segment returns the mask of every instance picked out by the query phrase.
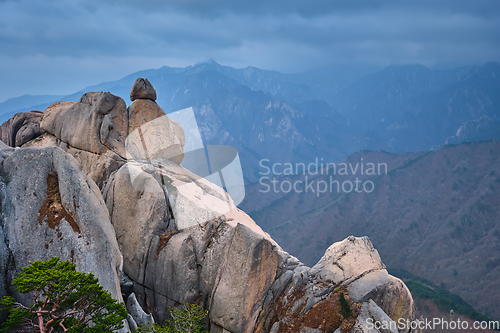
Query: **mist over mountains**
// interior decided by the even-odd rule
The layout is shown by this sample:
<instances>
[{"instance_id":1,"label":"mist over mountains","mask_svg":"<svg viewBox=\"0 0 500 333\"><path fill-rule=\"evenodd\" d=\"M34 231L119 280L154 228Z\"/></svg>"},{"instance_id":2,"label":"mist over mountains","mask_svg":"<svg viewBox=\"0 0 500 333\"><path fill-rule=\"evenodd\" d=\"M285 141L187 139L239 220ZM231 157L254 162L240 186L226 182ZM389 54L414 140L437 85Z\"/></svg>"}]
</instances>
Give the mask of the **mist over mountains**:
<instances>
[{"instance_id":1,"label":"mist over mountains","mask_svg":"<svg viewBox=\"0 0 500 333\"><path fill-rule=\"evenodd\" d=\"M433 70L420 65L392 65L382 70L366 66L358 66L321 68L298 74L287 74L250 67L237 69L209 61L184 68L165 67L135 73L117 81L101 83L84 89L84 91L108 91L128 101L129 88L137 76L147 77L158 90L158 103L167 113L189 107L193 108L205 144L227 144L237 148L242 159L245 179L251 183L258 181L258 160L269 159L272 163L295 162L311 162L320 157L327 161L339 161L362 149L396 152L426 151L450 143L500 138L500 64L492 62L482 66L463 67L445 70ZM0 104L2 123L18 111L40 110L58 100L76 101L80 98L82 90L71 95L62 97L23 96Z\"/></svg>"}]
</instances>

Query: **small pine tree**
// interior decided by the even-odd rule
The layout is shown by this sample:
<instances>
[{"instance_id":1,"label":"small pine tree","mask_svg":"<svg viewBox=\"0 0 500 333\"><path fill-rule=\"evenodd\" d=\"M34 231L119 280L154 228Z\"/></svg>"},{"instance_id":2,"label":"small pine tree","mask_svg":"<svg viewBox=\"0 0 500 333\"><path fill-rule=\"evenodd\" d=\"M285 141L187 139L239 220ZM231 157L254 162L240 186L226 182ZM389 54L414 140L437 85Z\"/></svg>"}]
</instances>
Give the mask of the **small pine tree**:
<instances>
[{"instance_id":1,"label":"small pine tree","mask_svg":"<svg viewBox=\"0 0 500 333\"><path fill-rule=\"evenodd\" d=\"M137 333L207 333L202 322L203 318L208 314L208 311L202 309L199 305L193 304L185 304L182 309L169 309L169 312L172 317L172 320L167 320L166 324L162 326L156 323L151 326L138 328Z\"/></svg>"},{"instance_id":2,"label":"small pine tree","mask_svg":"<svg viewBox=\"0 0 500 333\"><path fill-rule=\"evenodd\" d=\"M341 307L341 312L340 310L341 315L345 318L349 317L352 315L352 311L345 297L343 292L341 292L339 296L339 300Z\"/></svg>"},{"instance_id":3,"label":"small pine tree","mask_svg":"<svg viewBox=\"0 0 500 333\"><path fill-rule=\"evenodd\" d=\"M33 303L30 307L15 301L12 297L5 296L1 303L5 309L10 311L7 322L2 325L1 333L7 333L18 327L36 329L36 332L45 333L62 331L67 332L82 332L93 333L110 332L123 327L123 321L127 315L124 305L112 298L111 294L102 287L92 273L87 274L76 271L75 265L67 261L59 262L59 258L54 257L49 260L43 261L35 261L21 271L13 282L19 292L24 293L31 293L33 297Z\"/></svg>"}]
</instances>

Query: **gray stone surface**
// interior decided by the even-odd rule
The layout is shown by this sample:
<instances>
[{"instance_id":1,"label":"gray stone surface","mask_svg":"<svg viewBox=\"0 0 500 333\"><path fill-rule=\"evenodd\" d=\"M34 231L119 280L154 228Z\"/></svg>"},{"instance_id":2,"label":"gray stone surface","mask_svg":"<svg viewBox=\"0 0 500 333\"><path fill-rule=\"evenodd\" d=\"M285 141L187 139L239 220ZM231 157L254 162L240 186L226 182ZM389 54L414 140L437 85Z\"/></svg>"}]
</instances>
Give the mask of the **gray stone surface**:
<instances>
[{"instance_id":1,"label":"gray stone surface","mask_svg":"<svg viewBox=\"0 0 500 333\"><path fill-rule=\"evenodd\" d=\"M368 301L363 303L361 309L360 313L357 318L356 322L351 332L354 333L398 333L397 323L390 318L372 299Z\"/></svg>"},{"instance_id":2,"label":"gray stone surface","mask_svg":"<svg viewBox=\"0 0 500 333\"><path fill-rule=\"evenodd\" d=\"M262 302L276 276L278 257L277 250L272 243L261 235L255 233L243 225L239 224L234 228L236 229L224 261L219 269L215 289L213 293L210 317L212 321L232 332L253 332L258 315L262 306Z\"/></svg>"},{"instance_id":3,"label":"gray stone surface","mask_svg":"<svg viewBox=\"0 0 500 333\"><path fill-rule=\"evenodd\" d=\"M413 310L414 306L410 291L402 281L388 274L386 270L377 270L369 273L351 283L348 287L349 296L356 302L362 302L368 300L372 300L389 316L395 320L402 318L412 319L415 314Z\"/></svg>"},{"instance_id":4,"label":"gray stone surface","mask_svg":"<svg viewBox=\"0 0 500 333\"><path fill-rule=\"evenodd\" d=\"M124 257L124 271L131 279L140 284L144 284L145 271L152 240L155 235L160 235L167 230L169 219L169 213L164 192L159 184L159 180L150 174L143 171L140 164L129 162L118 170L111 178L103 192L114 229Z\"/></svg>"},{"instance_id":5,"label":"gray stone surface","mask_svg":"<svg viewBox=\"0 0 500 333\"><path fill-rule=\"evenodd\" d=\"M286 332L291 326L301 332L339 330L343 319L340 314L339 296L343 293L358 319L355 325L349 328L350 332L379 332L371 330L369 326L363 324L366 318L363 309L357 310L355 303L370 304L370 315L384 316L390 321L396 321L400 318L414 319L414 305L409 291L401 281L388 274L378 254L367 237L356 238L351 236L340 242L333 244L325 253L322 259L312 269L295 262L293 257L283 259L283 271L273 284L270 292L266 297L262 311L257 322L257 329L262 332ZM290 261L293 265L286 265Z\"/></svg>"},{"instance_id":6,"label":"gray stone surface","mask_svg":"<svg viewBox=\"0 0 500 333\"><path fill-rule=\"evenodd\" d=\"M56 256L64 260L68 259L75 263L79 271L94 273L106 290L110 291L115 299L122 300L118 276L122 262L121 255L105 204L97 186L79 170L78 164L70 155L55 147L45 149L29 148L16 149L8 155L3 155L0 162L2 178L0 185L6 198L2 202L2 222L1 227L13 259L13 266L16 272L28 265L30 261L43 260ZM26 296L17 294L18 299L27 301ZM10 280L15 275L13 271L8 274Z\"/></svg>"},{"instance_id":7,"label":"gray stone surface","mask_svg":"<svg viewBox=\"0 0 500 333\"><path fill-rule=\"evenodd\" d=\"M148 287L151 291L155 293L154 298L150 297L155 302L151 302L157 311L166 311L166 309L162 309L163 302L168 301L174 304L197 303L201 298L199 287L199 279L198 262L194 248L193 240L188 232L182 232L171 236L167 234L166 237L170 237L166 243L161 237L155 236L152 243L148 259L144 285ZM163 299L159 296L164 296L167 300Z\"/></svg>"},{"instance_id":8,"label":"gray stone surface","mask_svg":"<svg viewBox=\"0 0 500 333\"><path fill-rule=\"evenodd\" d=\"M117 170L127 162L127 161L109 149L104 153L100 154L90 152L73 147L48 133L45 133L39 137L24 144L22 147L36 147L41 148L53 146L59 147L74 157L78 162L83 172L96 183L101 190L105 185L113 172Z\"/></svg>"},{"instance_id":9,"label":"gray stone surface","mask_svg":"<svg viewBox=\"0 0 500 333\"><path fill-rule=\"evenodd\" d=\"M125 103L121 98L106 92L90 92L83 95L77 103L71 104L68 102L57 103L47 108L44 114L40 127L44 130L58 138L64 142L75 148L98 154L106 152L109 149L122 156L125 157L124 143L128 132L128 116Z\"/></svg>"},{"instance_id":10,"label":"gray stone surface","mask_svg":"<svg viewBox=\"0 0 500 333\"><path fill-rule=\"evenodd\" d=\"M139 304L134 293L132 293L128 298L126 304L126 308L130 315L133 319L133 323L135 323L136 327L141 326L145 327L150 325L155 322L152 316L153 315L145 313L141 306Z\"/></svg>"}]
</instances>

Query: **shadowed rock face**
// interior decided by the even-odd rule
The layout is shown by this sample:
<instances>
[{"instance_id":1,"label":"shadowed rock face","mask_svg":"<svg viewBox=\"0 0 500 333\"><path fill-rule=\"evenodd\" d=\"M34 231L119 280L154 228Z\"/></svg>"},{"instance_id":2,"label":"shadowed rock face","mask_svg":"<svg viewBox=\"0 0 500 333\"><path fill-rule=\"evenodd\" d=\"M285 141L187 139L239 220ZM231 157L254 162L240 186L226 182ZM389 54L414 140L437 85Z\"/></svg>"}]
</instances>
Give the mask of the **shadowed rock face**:
<instances>
[{"instance_id":1,"label":"shadowed rock face","mask_svg":"<svg viewBox=\"0 0 500 333\"><path fill-rule=\"evenodd\" d=\"M161 146L160 153L171 150L183 157L184 134L180 126L161 113L152 99L147 80L142 80L132 89L135 106L127 112L122 99L107 93L87 93L78 102L55 104L48 108L42 120L42 127L47 133L24 144L24 148L13 150L2 144L0 148L2 221L0 231L0 276L9 278L0 280L0 296L10 292L12 274L30 260L53 255L74 260L78 269L94 272L114 297L121 300L122 292L129 299L131 315L128 319L132 327L136 327L135 319L146 320L138 305L160 322L168 318L168 308L187 303L197 303L209 310L208 323L210 332L341 332L370 332L365 319L387 320L414 319L413 301L407 288L401 281L389 275L368 238L351 237L330 247L318 263L311 269L287 253L247 215L235 207L234 202L224 190L183 168L178 161L161 153L142 156L146 151L155 152L155 143ZM132 134L139 129L145 129L159 119L165 119L153 130L155 140L146 140L142 134L136 137ZM342 316L341 293L348 303L353 314L346 318ZM117 283L123 261L122 290ZM149 114L143 105L153 105L154 112ZM130 151L120 151L131 147L123 142L135 142ZM129 121L138 125L130 132Z\"/></svg>"},{"instance_id":2,"label":"shadowed rock face","mask_svg":"<svg viewBox=\"0 0 500 333\"><path fill-rule=\"evenodd\" d=\"M155 101L157 96L156 91L150 82L146 79L142 78L138 78L134 83L131 89L130 95L130 99L131 101L135 101L137 99L145 99L153 101Z\"/></svg>"},{"instance_id":3,"label":"shadowed rock face","mask_svg":"<svg viewBox=\"0 0 500 333\"><path fill-rule=\"evenodd\" d=\"M14 147L20 147L25 143L41 135L43 132L40 127L40 123L42 119L43 113L39 111L30 111L32 112L19 113L0 126L0 139L9 146Z\"/></svg>"}]
</instances>

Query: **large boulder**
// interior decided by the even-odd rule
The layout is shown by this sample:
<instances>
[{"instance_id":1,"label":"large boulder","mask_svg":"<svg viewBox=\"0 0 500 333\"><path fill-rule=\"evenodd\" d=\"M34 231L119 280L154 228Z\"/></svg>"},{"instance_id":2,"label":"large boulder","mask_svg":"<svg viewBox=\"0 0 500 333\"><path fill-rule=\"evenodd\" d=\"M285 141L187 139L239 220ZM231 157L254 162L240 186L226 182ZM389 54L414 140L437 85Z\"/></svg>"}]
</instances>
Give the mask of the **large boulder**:
<instances>
[{"instance_id":1,"label":"large boulder","mask_svg":"<svg viewBox=\"0 0 500 333\"><path fill-rule=\"evenodd\" d=\"M118 277L122 263L121 255L105 204L97 186L81 172L75 159L58 148L52 147L43 149L27 148L13 150L0 147L1 197L1 220L0 227L4 244L0 246L2 260L7 257L13 264L0 266L1 276L6 278L3 292L13 293L18 300L27 301L26 296L15 292L11 285L12 280L22 267L29 265L30 261L45 260L54 256L74 262L78 270L84 272L92 272L115 299L122 301Z\"/></svg>"},{"instance_id":2,"label":"large boulder","mask_svg":"<svg viewBox=\"0 0 500 333\"><path fill-rule=\"evenodd\" d=\"M44 111L40 126L47 132L33 140L23 143L22 147L42 147L56 146L61 148L66 152L72 155L79 163L84 173L88 176L102 189L113 172L120 168L126 161L125 142L128 132L128 116L125 103L122 99L109 93L85 93L78 102L58 102L51 105Z\"/></svg>"},{"instance_id":3,"label":"large boulder","mask_svg":"<svg viewBox=\"0 0 500 333\"><path fill-rule=\"evenodd\" d=\"M43 114L41 111L30 111L32 112L18 113L16 114L10 119L0 126L0 140L4 142L7 145L13 147L20 147L25 143L41 135L44 131L40 128L40 124Z\"/></svg>"},{"instance_id":4,"label":"large boulder","mask_svg":"<svg viewBox=\"0 0 500 333\"><path fill-rule=\"evenodd\" d=\"M263 251L260 247L264 239L268 246L263 249L277 248L276 244L245 214L237 209L224 191L215 185L200 178L173 162L165 161L152 165L130 161L116 172L110 179L104 190L104 194L113 225L116 231L117 239L124 256L124 271L135 284L136 297L146 309L154 313L156 319L161 322L168 317L167 307L196 302L208 305L211 301L218 280L225 281L222 285L230 283L232 277L225 275L218 277L220 267L232 242L239 244L243 240L231 241L235 237L245 239L240 229L245 225L244 229L251 239L260 239L252 245L247 240L248 252L253 247L257 247L256 251ZM197 200L188 201L192 183L199 189ZM220 300L215 303L220 311L223 307L224 292L218 292L216 298ZM254 285L249 276L235 276L235 285L239 279L250 280L249 285ZM246 317L243 312L237 317L244 323ZM276 274L276 268L269 264L270 269ZM269 282L258 282L263 285L272 283L271 277ZM245 251L240 259L248 259ZM251 310L254 306L253 302L247 302ZM254 274L248 271L239 273L249 275ZM258 293L250 298L260 298ZM221 289L229 292L229 286Z\"/></svg>"},{"instance_id":5,"label":"large boulder","mask_svg":"<svg viewBox=\"0 0 500 333\"><path fill-rule=\"evenodd\" d=\"M111 150L125 158L124 142L128 134L128 115L125 102L119 97L106 92L90 92L83 95L77 103L61 102L64 104L56 104L46 109L41 124L42 129L58 138L64 142L75 148L93 153L101 154Z\"/></svg>"},{"instance_id":6,"label":"large boulder","mask_svg":"<svg viewBox=\"0 0 500 333\"><path fill-rule=\"evenodd\" d=\"M311 269L311 273L317 276L323 280L330 280L337 284L344 283L357 279L364 273L386 269L384 264L383 264L377 251L367 237L358 238L351 236L344 240L333 244L326 250L324 255L316 265Z\"/></svg>"}]
</instances>

